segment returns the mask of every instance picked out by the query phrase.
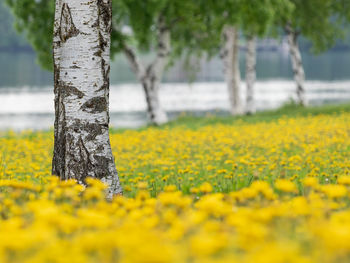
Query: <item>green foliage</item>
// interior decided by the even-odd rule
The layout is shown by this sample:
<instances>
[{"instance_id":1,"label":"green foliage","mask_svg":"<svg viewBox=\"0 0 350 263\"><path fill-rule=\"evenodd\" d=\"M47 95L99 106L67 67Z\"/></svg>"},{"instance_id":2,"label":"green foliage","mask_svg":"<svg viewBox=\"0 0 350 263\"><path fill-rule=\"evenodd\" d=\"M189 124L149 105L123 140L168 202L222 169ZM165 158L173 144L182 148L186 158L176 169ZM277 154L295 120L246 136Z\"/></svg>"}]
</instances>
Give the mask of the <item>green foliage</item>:
<instances>
[{"instance_id":1,"label":"green foliage","mask_svg":"<svg viewBox=\"0 0 350 263\"><path fill-rule=\"evenodd\" d=\"M293 14L288 18L282 16L281 22L281 26L285 26L289 23L293 30L299 33L312 42L313 46L313 51L318 52L324 51L334 45L337 38L344 36L342 24L345 22L343 13L350 12L350 5L342 6L346 9L341 9L342 1L332 0L290 0L294 6Z\"/></svg>"},{"instance_id":2,"label":"green foliage","mask_svg":"<svg viewBox=\"0 0 350 263\"><path fill-rule=\"evenodd\" d=\"M243 30L244 34L249 35L255 35L261 37L265 36L268 33L273 34L273 36L276 36L281 18L282 15L285 18L290 18L294 9L294 5L288 0L255 0L251 1L247 0L240 0L240 14L239 27Z\"/></svg>"},{"instance_id":3,"label":"green foliage","mask_svg":"<svg viewBox=\"0 0 350 263\"><path fill-rule=\"evenodd\" d=\"M24 32L26 37L37 53L39 63L46 69L52 70L52 40L53 30L54 8L54 0L6 0L6 2L11 8L16 18L15 25L16 29L20 32Z\"/></svg>"},{"instance_id":4,"label":"green foliage","mask_svg":"<svg viewBox=\"0 0 350 263\"><path fill-rule=\"evenodd\" d=\"M202 27L203 22L195 17L194 12L196 5L196 1L176 0L147 0L143 1L135 0L113 0L113 28L112 33L111 56L113 57L116 53L121 52L125 45L131 45L136 47L141 51L147 52L156 48L157 26L157 22L161 16L165 18L165 26L171 30L171 37L175 47L182 47L191 40L191 36L193 32ZM54 11L54 0L6 0L16 18L16 28L21 32L25 32L26 37L37 53L40 65L47 69L52 70L52 42ZM174 54L181 55L183 48L177 48Z\"/></svg>"},{"instance_id":5,"label":"green foliage","mask_svg":"<svg viewBox=\"0 0 350 263\"><path fill-rule=\"evenodd\" d=\"M185 47L192 47L196 45L198 38L204 39L204 35L207 29L203 19L203 15L199 14L198 3L194 0L148 0L144 1L132 0L113 0L113 8L114 12L113 17L114 25L112 35L112 51L119 52L125 44L136 46L138 50L145 52L151 51L157 49L157 24L161 16L165 21L165 27L171 32L172 58L180 57L183 52ZM197 39L194 41L194 35ZM126 32L128 29L130 32Z\"/></svg>"},{"instance_id":6,"label":"green foliage","mask_svg":"<svg viewBox=\"0 0 350 263\"><path fill-rule=\"evenodd\" d=\"M192 34L192 45L182 46L188 50L188 55L196 54L201 55L206 52L210 57L218 53L222 45L221 34L225 25L230 25L241 29L244 35L253 35L262 37L268 34L276 35L277 29L280 25L281 18L289 18L292 12L294 5L288 0L222 0L218 1L214 0L198 0L197 11L200 15L200 19L205 27L198 31L199 34Z\"/></svg>"},{"instance_id":7,"label":"green foliage","mask_svg":"<svg viewBox=\"0 0 350 263\"><path fill-rule=\"evenodd\" d=\"M268 34L276 36L280 29L288 25L312 42L314 51L322 51L333 45L338 37L342 37L345 22L350 19L350 1L344 0L212 0L113 0L113 25L111 53L112 57L123 49L124 45L132 45L142 52L148 52L157 48L157 22L161 16L165 18L166 27L171 30L171 38L173 50L172 57L174 59L182 55L198 57L204 53L209 53L209 57L218 53L221 46L221 34L223 27L227 24L239 27L245 35L256 35L261 37ZM54 0L6 0L16 18L16 28L25 35L38 54L38 61L45 69L52 69L52 37L54 13Z\"/></svg>"},{"instance_id":8,"label":"green foliage","mask_svg":"<svg viewBox=\"0 0 350 263\"><path fill-rule=\"evenodd\" d=\"M22 36L18 35L13 28L12 23L13 23L13 19L8 9L4 4L3 2L0 2L0 37L1 35L0 42L0 48L6 48L11 49L22 48L27 47L27 44Z\"/></svg>"},{"instance_id":9,"label":"green foliage","mask_svg":"<svg viewBox=\"0 0 350 263\"><path fill-rule=\"evenodd\" d=\"M202 16L202 20L206 25L206 30L205 39L194 37L192 42L197 43L188 46L190 54L197 51L196 55L205 52L209 52L209 55L217 54L222 43L220 37L222 30L225 25L232 25L238 27L244 35L256 35L260 37L268 35L275 37L288 25L296 32L302 35L312 43L313 51L318 52L324 51L334 45L337 39L344 36L344 29L346 22L350 20L350 2L346 0L241 0L198 0L198 9Z\"/></svg>"},{"instance_id":10,"label":"green foliage","mask_svg":"<svg viewBox=\"0 0 350 263\"><path fill-rule=\"evenodd\" d=\"M254 35L262 37L266 35L269 30L273 30L276 25L276 21L280 21L280 16L283 14L284 17L289 17L294 8L293 4L288 0L236 0L237 4L237 10L233 10L230 12L230 16L235 15L238 17L234 20L232 20L233 24L242 29L243 33L246 35Z\"/></svg>"}]
</instances>

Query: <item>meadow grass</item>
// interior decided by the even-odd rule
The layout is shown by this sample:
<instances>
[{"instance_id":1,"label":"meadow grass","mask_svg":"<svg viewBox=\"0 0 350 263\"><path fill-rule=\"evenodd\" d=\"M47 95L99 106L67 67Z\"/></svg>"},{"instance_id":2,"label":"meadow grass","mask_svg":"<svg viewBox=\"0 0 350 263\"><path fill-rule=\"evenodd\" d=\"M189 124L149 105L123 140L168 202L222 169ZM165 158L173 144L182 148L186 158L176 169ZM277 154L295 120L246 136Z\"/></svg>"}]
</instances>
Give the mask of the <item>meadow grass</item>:
<instances>
[{"instance_id":1,"label":"meadow grass","mask_svg":"<svg viewBox=\"0 0 350 263\"><path fill-rule=\"evenodd\" d=\"M124 193L109 203L104 198L104 185L97 180L89 179L87 188L78 185L73 181L61 182L50 174L53 143L53 131L2 132L0 139L0 237L0 262L126 262L262 262L349 262L350 255L350 105L303 108L290 105L278 110L259 113L252 116L199 118L186 116L160 127L146 127L134 130L111 130L111 143Z\"/></svg>"},{"instance_id":2,"label":"meadow grass","mask_svg":"<svg viewBox=\"0 0 350 263\"><path fill-rule=\"evenodd\" d=\"M252 115L248 115L238 116L234 117L229 115L223 116L217 116L214 114L210 114L206 117L195 117L190 114L192 113L186 113L182 116L173 121L172 121L167 124L160 126L160 128L169 128L179 126L185 126L192 129L208 125L217 124L226 124L231 125L240 124L241 122L248 123L268 122L272 122L277 120L281 118L291 117L295 118L298 117L302 117L322 115L338 115L342 113L350 113L350 104L345 103L333 105L334 104L327 105L308 107L302 107L296 104L292 103L287 103L280 108L273 110L260 111Z\"/></svg>"},{"instance_id":3,"label":"meadow grass","mask_svg":"<svg viewBox=\"0 0 350 263\"><path fill-rule=\"evenodd\" d=\"M200 185L207 182L213 186L215 192L227 193L248 186L255 180L265 180L271 183L277 178L291 178L297 183L299 191L303 190L299 181L306 176L313 176L317 173L320 182L336 182L336 177L348 171L346 165L350 145L347 141L348 135L350 104L304 108L291 104L277 110L262 112L249 116L230 117L232 116L219 117L215 116L201 117L184 116L160 127L146 127L134 130L111 130L111 141L117 168L127 196L135 196L138 182L145 181L150 185L151 196L156 196L167 185L174 185L185 194L198 191ZM25 131L20 133L8 132L2 134L0 150L0 177L42 182L50 175L51 157L53 144L52 131L37 132Z\"/></svg>"}]
</instances>

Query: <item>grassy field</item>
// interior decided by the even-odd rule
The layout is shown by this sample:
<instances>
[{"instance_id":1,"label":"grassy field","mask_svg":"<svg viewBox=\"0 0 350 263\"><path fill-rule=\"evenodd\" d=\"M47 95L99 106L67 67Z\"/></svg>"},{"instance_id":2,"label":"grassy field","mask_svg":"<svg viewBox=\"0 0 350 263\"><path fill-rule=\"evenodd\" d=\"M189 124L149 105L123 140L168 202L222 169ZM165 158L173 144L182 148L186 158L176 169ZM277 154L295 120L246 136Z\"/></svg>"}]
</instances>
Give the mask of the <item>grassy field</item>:
<instances>
[{"instance_id":1,"label":"grassy field","mask_svg":"<svg viewBox=\"0 0 350 263\"><path fill-rule=\"evenodd\" d=\"M214 117L198 118L186 116L161 127L148 127L136 130L111 130L111 142L124 192L124 197L117 197L111 204L103 200L103 186L98 181L90 180L91 187L85 190L73 182L61 182L50 176L51 157L53 144L52 132L5 132L0 136L0 235L6 237L0 240L0 262L236 262L345 262L350 260L350 105L316 107L305 109L290 105L279 110L241 117Z\"/></svg>"}]
</instances>

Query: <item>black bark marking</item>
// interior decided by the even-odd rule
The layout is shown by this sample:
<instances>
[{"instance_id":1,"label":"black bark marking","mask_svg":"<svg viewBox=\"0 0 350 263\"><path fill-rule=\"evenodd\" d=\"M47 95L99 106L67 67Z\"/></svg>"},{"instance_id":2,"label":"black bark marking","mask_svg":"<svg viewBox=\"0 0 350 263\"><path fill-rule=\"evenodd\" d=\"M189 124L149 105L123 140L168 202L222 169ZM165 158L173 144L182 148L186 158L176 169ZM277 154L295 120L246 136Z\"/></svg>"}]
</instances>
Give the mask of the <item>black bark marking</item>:
<instances>
[{"instance_id":1,"label":"black bark marking","mask_svg":"<svg viewBox=\"0 0 350 263\"><path fill-rule=\"evenodd\" d=\"M147 109L149 116L152 121L155 119L155 115L153 106L152 99L153 94L151 94L151 88L149 83L148 85L148 82L146 78L145 79L143 83L143 86L146 98L147 105Z\"/></svg>"},{"instance_id":2,"label":"black bark marking","mask_svg":"<svg viewBox=\"0 0 350 263\"><path fill-rule=\"evenodd\" d=\"M110 66L108 63L107 65L105 61L102 57L101 62L101 71L103 78L104 83L103 84L97 91L98 92L102 90L104 90L107 94L109 91L109 82Z\"/></svg>"},{"instance_id":3,"label":"black bark marking","mask_svg":"<svg viewBox=\"0 0 350 263\"><path fill-rule=\"evenodd\" d=\"M52 174L60 177L64 175L65 171L65 154L66 148L65 141L66 143L65 126L65 107L63 103L62 93L63 87L62 83L60 80L60 69L58 65L54 62L54 91L55 97L54 101L55 109L54 138L55 138L54 143L54 152L52 162Z\"/></svg>"},{"instance_id":4,"label":"black bark marking","mask_svg":"<svg viewBox=\"0 0 350 263\"><path fill-rule=\"evenodd\" d=\"M90 141L95 139L96 137L97 136L103 134L104 131L109 129L107 124L99 123L89 123L83 122L79 119L75 119L73 123L70 128L76 133L80 134L83 130L86 134L88 134L84 139L84 141Z\"/></svg>"},{"instance_id":5,"label":"black bark marking","mask_svg":"<svg viewBox=\"0 0 350 263\"><path fill-rule=\"evenodd\" d=\"M73 95L77 96L80 100L82 98L86 95L85 94L75 87L73 86L68 85L64 85L63 87L62 85L62 93L64 94L61 94L65 97Z\"/></svg>"},{"instance_id":6,"label":"black bark marking","mask_svg":"<svg viewBox=\"0 0 350 263\"><path fill-rule=\"evenodd\" d=\"M102 71L103 77L105 81L105 83L106 81L109 87L109 79L110 69L110 65L106 65L104 61L103 59L103 61L102 65L103 63Z\"/></svg>"},{"instance_id":7,"label":"black bark marking","mask_svg":"<svg viewBox=\"0 0 350 263\"><path fill-rule=\"evenodd\" d=\"M101 124L95 123L87 123L89 124L85 124L83 128L88 134L86 138L87 141L95 140L97 136L102 134L103 133L103 129Z\"/></svg>"},{"instance_id":8,"label":"black bark marking","mask_svg":"<svg viewBox=\"0 0 350 263\"><path fill-rule=\"evenodd\" d=\"M78 35L79 34L79 30L74 25L70 9L68 5L69 4L64 3L62 8L60 24L59 30L60 34L60 38L63 43L67 41L70 38Z\"/></svg>"},{"instance_id":9,"label":"black bark marking","mask_svg":"<svg viewBox=\"0 0 350 263\"><path fill-rule=\"evenodd\" d=\"M105 41L100 31L99 34L99 46L100 50L105 51L105 47L106 48L108 44L107 41Z\"/></svg>"},{"instance_id":10,"label":"black bark marking","mask_svg":"<svg viewBox=\"0 0 350 263\"><path fill-rule=\"evenodd\" d=\"M66 143L66 130L65 111L65 107L63 102L62 93L62 86L59 80L55 85L55 110L56 114L55 123L55 133L54 150L52 170L52 174L60 177L61 178L65 179L65 173Z\"/></svg>"},{"instance_id":11,"label":"black bark marking","mask_svg":"<svg viewBox=\"0 0 350 263\"><path fill-rule=\"evenodd\" d=\"M104 84L95 92L105 91L107 94L108 92L109 85L105 80Z\"/></svg>"},{"instance_id":12,"label":"black bark marking","mask_svg":"<svg viewBox=\"0 0 350 263\"><path fill-rule=\"evenodd\" d=\"M108 45L108 41L105 40L101 32L101 31L110 34L112 29L111 25L112 11L112 4L111 0L107 0L106 4L104 0L98 0L98 17L96 22L96 26L98 26L100 31L99 32L99 46L100 50L95 53L97 56L101 56L103 51L105 51L105 49Z\"/></svg>"},{"instance_id":13,"label":"black bark marking","mask_svg":"<svg viewBox=\"0 0 350 263\"><path fill-rule=\"evenodd\" d=\"M54 132L54 152L52 162L52 174L58 176L59 176L58 165L58 154L57 156L60 146L60 145L58 141L59 135L58 137L59 119L59 91L58 93L59 85L58 87L59 79L59 69L55 63L54 64L54 103L55 111Z\"/></svg>"},{"instance_id":14,"label":"black bark marking","mask_svg":"<svg viewBox=\"0 0 350 263\"><path fill-rule=\"evenodd\" d=\"M101 145L100 145L96 148L96 152L102 152L104 149L105 148Z\"/></svg>"},{"instance_id":15,"label":"black bark marking","mask_svg":"<svg viewBox=\"0 0 350 263\"><path fill-rule=\"evenodd\" d=\"M101 179L109 175L109 164L110 164L112 160L104 156L97 155L93 155L94 158L96 162L95 171L95 176L100 179Z\"/></svg>"},{"instance_id":16,"label":"black bark marking","mask_svg":"<svg viewBox=\"0 0 350 263\"><path fill-rule=\"evenodd\" d=\"M112 10L112 2L111 0L107 0L106 4L103 0L98 0L99 17L101 18L103 23L104 23L104 27L106 31L106 32L110 33L111 31Z\"/></svg>"},{"instance_id":17,"label":"black bark marking","mask_svg":"<svg viewBox=\"0 0 350 263\"><path fill-rule=\"evenodd\" d=\"M96 97L89 100L82 105L80 109L86 112L93 113L99 113L105 111L107 111L107 101L105 97Z\"/></svg>"},{"instance_id":18,"label":"black bark marking","mask_svg":"<svg viewBox=\"0 0 350 263\"><path fill-rule=\"evenodd\" d=\"M85 184L86 186L85 180L89 173L91 173L92 170L93 172L93 166L91 158L90 159L90 154L87 148L84 143L84 141L81 136L78 141L79 151L79 159L81 160L78 160L77 164L75 164L73 168L77 170L75 172L78 176L79 174L79 180Z\"/></svg>"},{"instance_id":19,"label":"black bark marking","mask_svg":"<svg viewBox=\"0 0 350 263\"><path fill-rule=\"evenodd\" d=\"M100 49L93 54L95 56L101 57L102 53L102 51Z\"/></svg>"}]
</instances>

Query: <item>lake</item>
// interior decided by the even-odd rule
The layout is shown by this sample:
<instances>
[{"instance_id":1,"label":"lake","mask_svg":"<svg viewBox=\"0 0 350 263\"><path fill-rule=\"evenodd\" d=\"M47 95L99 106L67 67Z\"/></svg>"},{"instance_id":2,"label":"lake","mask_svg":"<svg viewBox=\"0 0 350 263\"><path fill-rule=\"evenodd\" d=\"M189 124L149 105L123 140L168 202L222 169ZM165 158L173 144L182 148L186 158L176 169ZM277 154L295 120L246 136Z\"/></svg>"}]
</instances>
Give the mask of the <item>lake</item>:
<instances>
[{"instance_id":1,"label":"lake","mask_svg":"<svg viewBox=\"0 0 350 263\"><path fill-rule=\"evenodd\" d=\"M28 129L49 129L53 124L54 115L53 100L52 73L40 69L35 62L35 55L31 53L0 53L0 129L13 129L17 130ZM172 119L184 112L191 112L198 115L204 115L210 112L221 114L227 114L229 107L227 92L223 78L223 70L221 60L217 57L209 61L202 59L192 61L199 68L194 83L188 83L188 78L193 76L193 72L185 68L183 63L177 63L166 72L160 93L161 103ZM307 78L306 86L308 99L312 105L328 103L345 102L350 100L350 52L340 51L333 51L317 56L304 52L303 55L305 70ZM257 66L256 102L258 110L272 109L280 106L295 96L295 85L292 79L292 71L287 50L282 48L277 51L258 51ZM112 62L111 71L111 90L110 97L111 127L139 127L147 123L145 111L146 107L142 88L136 81L124 57L120 55ZM240 63L242 74L244 80L244 52L241 52ZM244 97L245 85L242 81L242 97ZM146 61L150 61L151 54L143 57Z\"/></svg>"}]
</instances>

